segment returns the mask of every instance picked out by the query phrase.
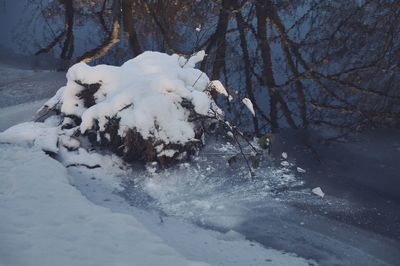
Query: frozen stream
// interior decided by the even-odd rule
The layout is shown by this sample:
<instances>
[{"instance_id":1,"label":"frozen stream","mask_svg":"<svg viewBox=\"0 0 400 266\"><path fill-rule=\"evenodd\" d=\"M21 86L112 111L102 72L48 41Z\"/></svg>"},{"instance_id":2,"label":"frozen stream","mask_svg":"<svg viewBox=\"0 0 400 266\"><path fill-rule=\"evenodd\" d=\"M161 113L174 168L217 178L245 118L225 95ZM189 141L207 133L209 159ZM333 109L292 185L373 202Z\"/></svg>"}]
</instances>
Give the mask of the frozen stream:
<instances>
[{"instance_id":1,"label":"frozen stream","mask_svg":"<svg viewBox=\"0 0 400 266\"><path fill-rule=\"evenodd\" d=\"M69 173L74 177L73 183L87 198L96 204L110 208L115 212L127 213L134 212L138 220L172 246L182 251L192 235L178 236L180 228L186 228L182 232L196 231L198 227L225 232L233 230L265 246L291 253L316 261L320 265L398 265L400 258L400 205L398 196L399 144L393 140L398 132L392 134L377 132L384 135L386 140L374 144L367 135L359 144L341 144L337 148L319 146L317 160L315 153L308 153L300 149L302 142L297 138L287 135L274 146L273 155L277 159L283 151L288 152L290 165L285 167L280 165L279 159L274 161L266 157L253 179L248 177L248 172L241 161L231 167L227 166L227 159L234 148L215 140L210 142L197 160L163 171L134 166L123 175L115 177L122 182L123 190L118 193L99 177L111 175L109 170L96 169L90 170L79 167L69 167ZM13 71L11 67L2 65L0 71L7 77L0 80L0 92L3 98L0 102L0 130L4 130L13 123L27 121L41 101L36 101L54 94L48 88L59 88L53 84L63 83L63 74L48 71L36 73L32 71ZM313 194L311 189L319 185L327 195L323 199ZM192 259L196 259L196 250L186 250ZM297 173L296 166L306 169L307 173ZM239 238L235 233L227 233L226 238ZM187 220L196 225L187 225ZM16 100L11 104L8 98ZM21 95L15 98L12 94Z\"/></svg>"}]
</instances>

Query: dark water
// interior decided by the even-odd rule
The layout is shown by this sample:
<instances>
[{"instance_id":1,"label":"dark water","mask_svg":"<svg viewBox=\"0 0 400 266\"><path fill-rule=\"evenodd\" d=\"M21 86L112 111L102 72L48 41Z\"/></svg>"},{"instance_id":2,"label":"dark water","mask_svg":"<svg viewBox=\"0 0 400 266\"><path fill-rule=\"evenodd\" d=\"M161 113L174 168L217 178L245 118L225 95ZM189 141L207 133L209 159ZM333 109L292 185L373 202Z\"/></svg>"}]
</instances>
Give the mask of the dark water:
<instances>
[{"instance_id":1,"label":"dark water","mask_svg":"<svg viewBox=\"0 0 400 266\"><path fill-rule=\"evenodd\" d=\"M399 145L397 138L399 131L377 131L362 135L357 142L342 143L331 146L315 142L305 145L306 132L285 131L275 139L271 158L279 158L282 152L288 152L289 161L293 166L281 167L278 160L268 159L262 163L254 179L246 178L246 167L233 169L225 165L223 156L208 155L214 149L218 150L219 144L209 143L196 161L190 163L188 167L180 167L162 171L157 175L152 177L140 171L133 174L132 183L127 185L122 195L131 205L150 210L156 210L165 215L187 219L202 227L223 232L234 230L243 234L247 239L256 241L268 247L295 253L303 257L315 260L321 265L396 265L400 258L398 251L400 247L400 208L397 172ZM324 199L311 194L311 189L318 186L326 193ZM296 166L306 169L307 173L297 173ZM314 147L314 152L310 152L310 146ZM382 137L378 141L375 136Z\"/></svg>"},{"instance_id":2,"label":"dark water","mask_svg":"<svg viewBox=\"0 0 400 266\"><path fill-rule=\"evenodd\" d=\"M250 131L260 134L288 127L295 128L313 127L335 136L368 128L385 126L398 127L400 118L400 34L399 30L400 14L397 1L364 0L350 1L307 0L301 1L185 1L147 1L125 0L106 1L42 0L2 0L0 7L0 59L9 63L27 65L37 68L54 69L66 69L72 64L82 60L91 64L105 63L118 65L144 51L151 50L189 55L198 50L205 50L208 55L200 67L213 79L220 79L236 100L228 105L224 99L217 98L220 105L224 107L227 117ZM247 96L253 103L257 110L255 119L242 110L243 106L240 100ZM28 56L22 60L20 55Z\"/></svg>"}]
</instances>

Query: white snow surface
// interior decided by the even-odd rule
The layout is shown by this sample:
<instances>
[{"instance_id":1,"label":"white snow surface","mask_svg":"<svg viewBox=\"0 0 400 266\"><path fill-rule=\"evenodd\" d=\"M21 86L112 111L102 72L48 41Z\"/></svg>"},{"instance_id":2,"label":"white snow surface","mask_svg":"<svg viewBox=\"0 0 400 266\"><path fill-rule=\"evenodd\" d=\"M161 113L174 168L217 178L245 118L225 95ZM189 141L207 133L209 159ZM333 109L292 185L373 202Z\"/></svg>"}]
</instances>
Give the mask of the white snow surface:
<instances>
[{"instance_id":1,"label":"white snow surface","mask_svg":"<svg viewBox=\"0 0 400 266\"><path fill-rule=\"evenodd\" d=\"M67 84L58 91L55 96L44 105L48 108L52 108L59 104L62 112L67 115L75 115L82 118L80 126L81 133L92 128L96 119L99 123L99 130L104 132L104 127L110 117L121 118L119 134L123 137L126 129L135 127L144 139L153 138L168 143L184 143L194 140L195 135L193 124L188 121L189 112L180 105L183 99L189 100L194 106L195 112L201 115L206 115L211 107L212 100L205 90L209 82L207 75L201 71L194 68L196 63L202 60L205 55L204 51L201 51L187 59L177 55L169 55L157 52L146 52L126 62L121 67L105 65L90 66L82 62L74 65L67 72ZM85 88L77 83L86 84L101 84L100 89L94 94L95 105L85 109L83 100L76 95Z\"/></svg>"},{"instance_id":2,"label":"white snow surface","mask_svg":"<svg viewBox=\"0 0 400 266\"><path fill-rule=\"evenodd\" d=\"M0 247L0 264L12 266L43 265L192 265L207 265L203 263L198 263L187 260L166 244L158 237L149 231L131 215L115 213L108 209L95 205L89 201L68 182L70 178L66 170L61 164L45 155L42 151L13 146L2 145L0 152L0 170L2 174L0 180L0 230L1 234Z\"/></svg>"},{"instance_id":3,"label":"white snow surface","mask_svg":"<svg viewBox=\"0 0 400 266\"><path fill-rule=\"evenodd\" d=\"M6 130L0 134L0 143L21 144L29 146L33 146L43 150L58 153L57 141L58 143L58 132L59 127L52 127L45 123L25 122L24 123L18 124Z\"/></svg>"}]
</instances>

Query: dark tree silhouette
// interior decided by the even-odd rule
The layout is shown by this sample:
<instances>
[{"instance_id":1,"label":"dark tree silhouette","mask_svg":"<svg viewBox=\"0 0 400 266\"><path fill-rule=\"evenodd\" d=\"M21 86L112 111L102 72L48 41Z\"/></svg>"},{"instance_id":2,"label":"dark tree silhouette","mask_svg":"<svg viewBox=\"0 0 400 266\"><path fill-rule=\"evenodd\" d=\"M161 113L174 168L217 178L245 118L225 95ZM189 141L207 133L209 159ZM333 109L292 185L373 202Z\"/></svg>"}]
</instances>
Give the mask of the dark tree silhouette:
<instances>
[{"instance_id":1,"label":"dark tree silhouette","mask_svg":"<svg viewBox=\"0 0 400 266\"><path fill-rule=\"evenodd\" d=\"M277 132L281 127L304 128L322 128L335 129L341 133L351 132L366 127L399 126L400 116L399 64L400 58L400 7L398 1L382 0L349 1L309 0L286 1L258 0L247 1L239 0L193 1L184 0L166 1L116 0L93 1L91 7L80 1L64 0L51 2L47 8L53 10L52 14L65 21L65 25L44 48L39 49L36 54L49 52L60 44L62 58L78 61L106 60L118 42L130 57L148 49L189 55L197 50L204 49L208 56L201 66L212 79L221 79L237 100L231 114L241 115L237 119L242 127L259 135L268 131ZM105 36L104 40L97 47L88 49L82 56L74 54L74 38L73 30L78 21L89 21L94 14ZM247 97L252 101L257 115L248 120L250 114L241 111L242 105L240 101L242 97ZM81 11L82 4L88 11ZM213 95L216 100L221 101L217 95Z\"/></svg>"}]
</instances>

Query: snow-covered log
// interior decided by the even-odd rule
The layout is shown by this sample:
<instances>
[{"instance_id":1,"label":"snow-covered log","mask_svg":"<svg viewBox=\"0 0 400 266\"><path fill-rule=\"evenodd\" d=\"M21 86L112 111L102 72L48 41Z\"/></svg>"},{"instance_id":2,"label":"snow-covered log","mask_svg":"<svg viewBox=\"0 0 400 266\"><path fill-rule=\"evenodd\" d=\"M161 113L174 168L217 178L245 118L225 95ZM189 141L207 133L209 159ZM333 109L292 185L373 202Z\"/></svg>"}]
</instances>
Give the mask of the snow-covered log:
<instances>
[{"instance_id":1,"label":"snow-covered log","mask_svg":"<svg viewBox=\"0 0 400 266\"><path fill-rule=\"evenodd\" d=\"M58 144L67 143L66 136L72 138L88 138L91 144L108 148L128 161L155 161L164 164L184 159L193 154L201 147L208 124L216 122L222 112L213 101L209 93L210 81L206 74L195 68L195 64L203 59L205 54L202 50L188 59L178 55L169 55L157 52L146 52L126 62L121 67L105 65L90 66L84 63L75 64L67 71L67 84L58 91L38 112L36 122L42 122L48 119L49 115L58 117L60 122L59 134L64 136Z\"/></svg>"}]
</instances>

